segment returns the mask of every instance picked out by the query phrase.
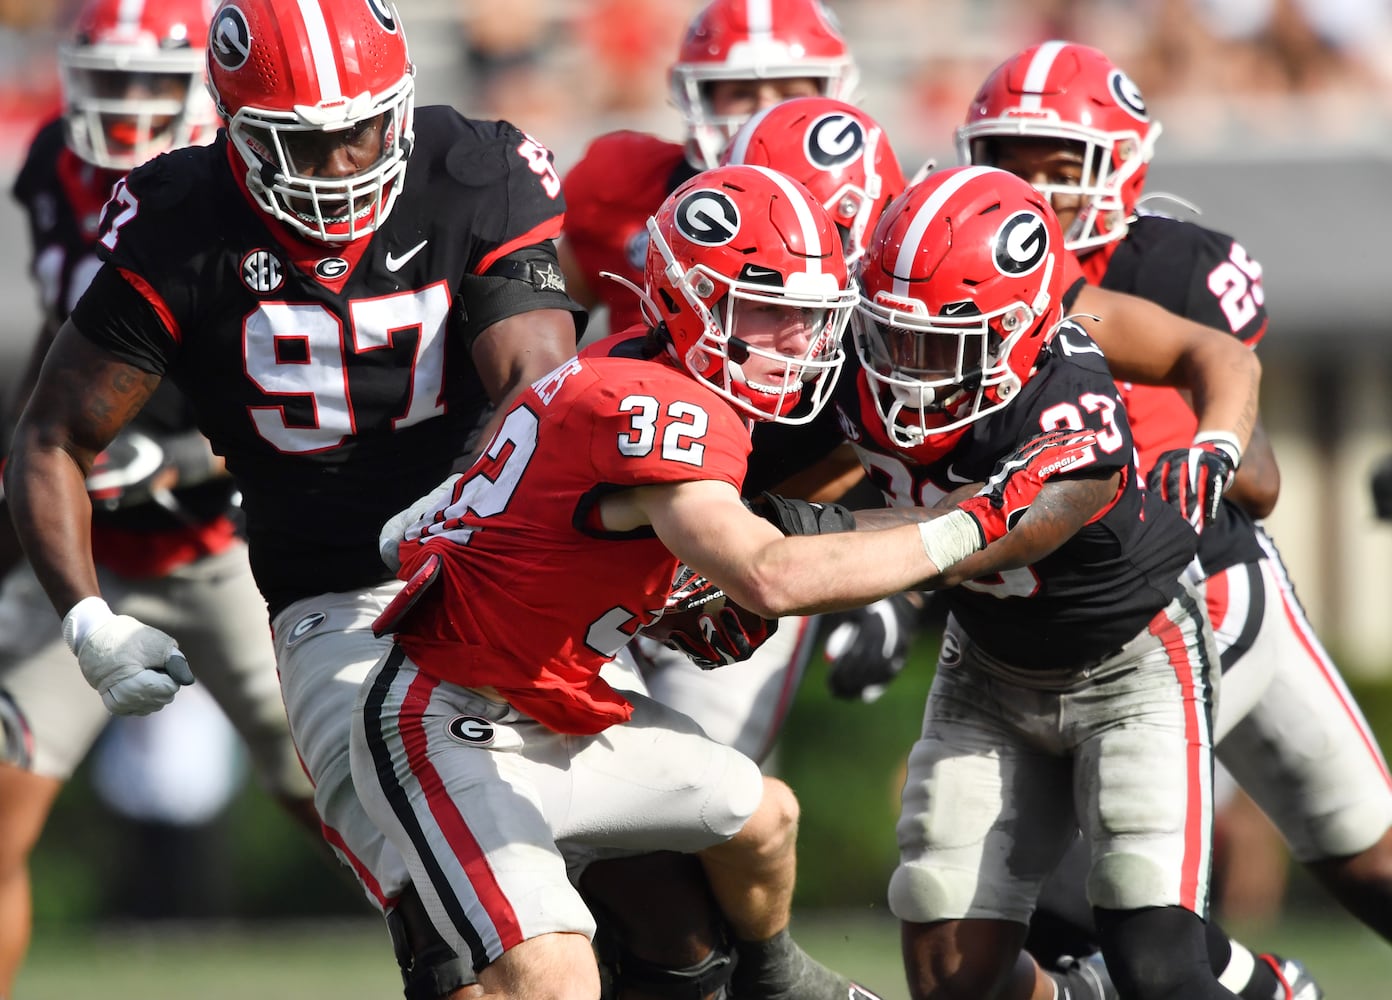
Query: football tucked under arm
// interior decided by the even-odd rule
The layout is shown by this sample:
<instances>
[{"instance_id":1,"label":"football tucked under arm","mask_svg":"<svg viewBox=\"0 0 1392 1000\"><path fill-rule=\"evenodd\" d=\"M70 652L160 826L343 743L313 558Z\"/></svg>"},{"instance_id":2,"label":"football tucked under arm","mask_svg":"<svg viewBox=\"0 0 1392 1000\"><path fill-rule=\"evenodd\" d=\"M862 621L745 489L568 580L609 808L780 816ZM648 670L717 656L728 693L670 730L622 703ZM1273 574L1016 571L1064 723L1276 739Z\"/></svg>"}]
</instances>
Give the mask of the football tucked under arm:
<instances>
[{"instance_id":1,"label":"football tucked under arm","mask_svg":"<svg viewBox=\"0 0 1392 1000\"><path fill-rule=\"evenodd\" d=\"M662 617L643 630L644 634L688 656L702 669L710 669L748 659L778 628L777 620L765 619L729 601L724 592L704 577L683 565L679 569Z\"/></svg>"}]
</instances>

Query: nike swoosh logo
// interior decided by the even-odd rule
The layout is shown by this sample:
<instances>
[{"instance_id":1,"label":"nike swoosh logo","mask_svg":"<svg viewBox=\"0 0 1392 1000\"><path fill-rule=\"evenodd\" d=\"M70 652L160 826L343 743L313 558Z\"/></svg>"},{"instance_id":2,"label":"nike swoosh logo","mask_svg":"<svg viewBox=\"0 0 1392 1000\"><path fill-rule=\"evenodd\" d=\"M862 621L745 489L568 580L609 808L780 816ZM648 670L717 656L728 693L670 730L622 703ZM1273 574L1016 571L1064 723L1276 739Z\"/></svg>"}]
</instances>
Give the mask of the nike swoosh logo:
<instances>
[{"instance_id":1,"label":"nike swoosh logo","mask_svg":"<svg viewBox=\"0 0 1392 1000\"><path fill-rule=\"evenodd\" d=\"M394 256L390 251L386 254L385 265L388 270L393 272L397 271L409 261L427 245L428 239L422 241L399 257Z\"/></svg>"},{"instance_id":2,"label":"nike swoosh logo","mask_svg":"<svg viewBox=\"0 0 1392 1000\"><path fill-rule=\"evenodd\" d=\"M961 484L975 483L976 479L969 477L964 477L957 473L954 466L949 466L945 472L946 478L951 482Z\"/></svg>"},{"instance_id":3,"label":"nike swoosh logo","mask_svg":"<svg viewBox=\"0 0 1392 1000\"><path fill-rule=\"evenodd\" d=\"M943 315L948 316L954 316L967 311L971 303L961 302L948 303L943 308Z\"/></svg>"}]
</instances>

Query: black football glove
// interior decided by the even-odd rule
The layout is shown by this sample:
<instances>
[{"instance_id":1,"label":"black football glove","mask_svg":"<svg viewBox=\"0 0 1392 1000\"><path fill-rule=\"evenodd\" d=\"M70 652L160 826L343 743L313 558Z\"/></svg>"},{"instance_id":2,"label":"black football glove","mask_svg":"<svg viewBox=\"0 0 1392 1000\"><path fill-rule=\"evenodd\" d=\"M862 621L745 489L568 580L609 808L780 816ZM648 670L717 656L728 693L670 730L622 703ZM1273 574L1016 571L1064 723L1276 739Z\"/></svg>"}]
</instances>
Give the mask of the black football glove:
<instances>
[{"instance_id":1,"label":"black football glove","mask_svg":"<svg viewBox=\"0 0 1392 1000\"><path fill-rule=\"evenodd\" d=\"M1371 481L1371 488L1375 511L1377 518L1386 521L1392 521L1392 454L1383 459L1375 469Z\"/></svg>"},{"instance_id":2,"label":"black football glove","mask_svg":"<svg viewBox=\"0 0 1392 1000\"><path fill-rule=\"evenodd\" d=\"M1235 476L1241 455L1236 439L1224 434L1200 434L1189 449L1174 449L1161 455L1147 477L1147 486L1165 501L1174 506L1197 531L1217 517L1223 495Z\"/></svg>"},{"instance_id":3,"label":"black football glove","mask_svg":"<svg viewBox=\"0 0 1392 1000\"><path fill-rule=\"evenodd\" d=\"M824 654L829 664L827 682L831 692L837 698L872 703L880 698L889 684L903 669L918 628L922 606L922 596L915 593L900 593L885 598L859 609L823 616L822 624L826 631Z\"/></svg>"},{"instance_id":4,"label":"black football glove","mask_svg":"<svg viewBox=\"0 0 1392 1000\"><path fill-rule=\"evenodd\" d=\"M752 511L775 525L785 535L811 535L855 530L856 524L854 513L844 506L833 503L819 503L787 498L765 491L756 500L746 502Z\"/></svg>"}]
</instances>

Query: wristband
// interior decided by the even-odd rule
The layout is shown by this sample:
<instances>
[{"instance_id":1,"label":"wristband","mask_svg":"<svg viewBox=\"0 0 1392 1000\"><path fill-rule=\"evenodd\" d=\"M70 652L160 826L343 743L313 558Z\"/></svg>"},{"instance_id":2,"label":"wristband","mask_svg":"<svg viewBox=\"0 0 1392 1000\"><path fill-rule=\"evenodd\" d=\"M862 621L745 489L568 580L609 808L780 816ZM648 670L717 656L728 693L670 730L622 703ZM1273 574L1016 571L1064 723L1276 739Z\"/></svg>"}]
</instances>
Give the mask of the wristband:
<instances>
[{"instance_id":1,"label":"wristband","mask_svg":"<svg viewBox=\"0 0 1392 1000\"><path fill-rule=\"evenodd\" d=\"M89 596L79 601L65 615L62 624L62 632L64 640L73 654L77 656L90 635L115 616L105 601L99 596Z\"/></svg>"},{"instance_id":2,"label":"wristband","mask_svg":"<svg viewBox=\"0 0 1392 1000\"><path fill-rule=\"evenodd\" d=\"M984 548L983 534L976 520L969 514L959 509L929 521L920 522L918 526L924 550L941 573L954 564Z\"/></svg>"},{"instance_id":3,"label":"wristband","mask_svg":"<svg viewBox=\"0 0 1392 1000\"><path fill-rule=\"evenodd\" d=\"M1240 465L1242 450L1239 440L1235 435L1224 431L1208 431L1196 433L1191 444L1196 447L1208 444L1222 451L1232 462L1234 470Z\"/></svg>"}]
</instances>

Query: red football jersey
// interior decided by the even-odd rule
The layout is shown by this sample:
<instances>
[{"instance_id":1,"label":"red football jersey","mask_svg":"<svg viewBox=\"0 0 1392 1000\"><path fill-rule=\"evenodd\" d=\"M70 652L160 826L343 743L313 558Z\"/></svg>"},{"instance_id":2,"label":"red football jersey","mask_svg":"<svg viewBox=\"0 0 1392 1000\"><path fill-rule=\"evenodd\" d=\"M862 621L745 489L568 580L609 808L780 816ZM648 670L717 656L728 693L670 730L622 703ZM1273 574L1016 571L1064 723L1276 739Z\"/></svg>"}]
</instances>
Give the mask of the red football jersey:
<instances>
[{"instance_id":1,"label":"red football jersey","mask_svg":"<svg viewBox=\"0 0 1392 1000\"><path fill-rule=\"evenodd\" d=\"M646 222L673 190L696 172L685 159L682 145L642 133L622 130L595 138L579 162L564 177L562 187L566 208L563 234L591 290L610 311L609 330L619 331L641 321L638 296L617 282L600 276L601 271L617 273L641 287L648 242Z\"/></svg>"},{"instance_id":2,"label":"red football jersey","mask_svg":"<svg viewBox=\"0 0 1392 1000\"><path fill-rule=\"evenodd\" d=\"M679 563L650 529L615 534L601 528L596 507L603 496L634 485L720 479L738 489L744 478L751 440L745 423L727 402L666 362L622 357L588 356L568 363L524 391L482 456L456 486L450 500L423 518L422 538L401 544L402 578L409 577L433 551L443 558L442 577L407 619L396 637L419 668L463 687L494 687L516 708L559 733L596 733L631 716L631 704L599 678L599 669L662 610Z\"/></svg>"}]
</instances>

